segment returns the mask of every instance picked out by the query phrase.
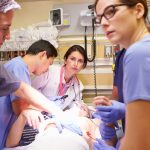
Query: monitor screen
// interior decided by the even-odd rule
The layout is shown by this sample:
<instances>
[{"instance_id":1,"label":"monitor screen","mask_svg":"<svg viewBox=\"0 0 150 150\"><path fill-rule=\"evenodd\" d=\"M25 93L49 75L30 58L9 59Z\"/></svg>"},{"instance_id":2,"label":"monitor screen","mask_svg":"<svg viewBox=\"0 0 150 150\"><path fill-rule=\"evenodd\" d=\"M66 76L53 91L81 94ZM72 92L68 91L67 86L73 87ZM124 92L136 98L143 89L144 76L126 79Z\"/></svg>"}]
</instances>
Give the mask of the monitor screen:
<instances>
[{"instance_id":1,"label":"monitor screen","mask_svg":"<svg viewBox=\"0 0 150 150\"><path fill-rule=\"evenodd\" d=\"M58 8L56 9L52 9L50 12L50 18L52 22L53 25L58 26L63 25L63 9L62 8Z\"/></svg>"}]
</instances>

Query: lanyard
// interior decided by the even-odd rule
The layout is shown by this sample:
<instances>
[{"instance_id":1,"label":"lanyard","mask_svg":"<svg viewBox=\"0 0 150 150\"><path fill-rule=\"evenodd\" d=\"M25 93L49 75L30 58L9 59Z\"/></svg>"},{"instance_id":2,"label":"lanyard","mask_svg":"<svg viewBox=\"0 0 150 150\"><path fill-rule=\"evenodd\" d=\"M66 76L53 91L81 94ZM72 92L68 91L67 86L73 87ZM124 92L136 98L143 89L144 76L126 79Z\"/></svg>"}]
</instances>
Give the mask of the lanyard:
<instances>
[{"instance_id":1,"label":"lanyard","mask_svg":"<svg viewBox=\"0 0 150 150\"><path fill-rule=\"evenodd\" d=\"M59 87L59 89L58 93L61 97L62 96L65 94L64 91L63 83L64 71L64 66L65 68L64 64L61 68L60 73ZM79 95L80 93L80 86L79 81L76 75L72 78L72 82L71 80L69 87L68 85L68 89L71 85L71 82L72 84L74 79L75 81L75 77L78 83L79 89ZM74 88L74 84L73 83L73 87L75 94L75 98L77 96Z\"/></svg>"},{"instance_id":2,"label":"lanyard","mask_svg":"<svg viewBox=\"0 0 150 150\"><path fill-rule=\"evenodd\" d=\"M63 82L62 84L63 80L64 70L64 64L61 68L60 72L60 76L59 87L59 91L58 93L61 97L64 93L63 92L64 87L63 89Z\"/></svg>"}]
</instances>

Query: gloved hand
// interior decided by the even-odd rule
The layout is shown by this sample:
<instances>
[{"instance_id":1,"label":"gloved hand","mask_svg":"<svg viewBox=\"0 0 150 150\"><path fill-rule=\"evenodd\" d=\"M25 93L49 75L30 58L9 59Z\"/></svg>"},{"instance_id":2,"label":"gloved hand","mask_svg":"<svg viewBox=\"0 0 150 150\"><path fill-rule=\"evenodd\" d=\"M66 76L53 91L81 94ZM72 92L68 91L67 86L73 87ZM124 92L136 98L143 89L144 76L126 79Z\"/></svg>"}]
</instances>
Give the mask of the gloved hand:
<instances>
[{"instance_id":1,"label":"gloved hand","mask_svg":"<svg viewBox=\"0 0 150 150\"><path fill-rule=\"evenodd\" d=\"M63 113L60 114L55 116L54 117L56 125L60 133L61 133L63 128L65 128L81 136L82 136L82 132L78 124L77 125L77 121L71 116L70 116L67 114L63 112Z\"/></svg>"},{"instance_id":2,"label":"gloved hand","mask_svg":"<svg viewBox=\"0 0 150 150\"><path fill-rule=\"evenodd\" d=\"M109 126L105 123L103 122L101 123L99 129L100 127L100 134L103 140L106 141L112 140L112 139L116 137L116 130L112 127Z\"/></svg>"},{"instance_id":3,"label":"gloved hand","mask_svg":"<svg viewBox=\"0 0 150 150\"><path fill-rule=\"evenodd\" d=\"M108 145L103 141L99 139L96 139L96 143L95 141L93 145L93 150L118 150L113 147Z\"/></svg>"},{"instance_id":4,"label":"gloved hand","mask_svg":"<svg viewBox=\"0 0 150 150\"><path fill-rule=\"evenodd\" d=\"M109 123L116 122L116 121L124 118L125 116L125 104L114 100L112 100L112 105L110 106L97 106L96 108L96 112L92 115L96 118L100 118L103 122Z\"/></svg>"}]
</instances>

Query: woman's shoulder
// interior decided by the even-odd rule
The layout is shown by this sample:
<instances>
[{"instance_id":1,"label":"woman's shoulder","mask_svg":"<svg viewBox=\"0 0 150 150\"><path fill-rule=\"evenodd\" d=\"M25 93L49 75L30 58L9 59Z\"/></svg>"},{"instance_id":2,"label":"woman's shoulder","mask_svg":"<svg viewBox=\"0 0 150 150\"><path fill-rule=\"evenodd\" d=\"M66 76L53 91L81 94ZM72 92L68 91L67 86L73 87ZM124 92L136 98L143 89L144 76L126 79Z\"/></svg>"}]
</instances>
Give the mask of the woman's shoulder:
<instances>
[{"instance_id":1,"label":"woman's shoulder","mask_svg":"<svg viewBox=\"0 0 150 150\"><path fill-rule=\"evenodd\" d=\"M142 39L136 42L130 46L127 50L127 54L135 51L137 52L138 51L143 52L143 50L145 50L149 49L150 43L150 35L145 36L143 39Z\"/></svg>"},{"instance_id":2,"label":"woman's shoulder","mask_svg":"<svg viewBox=\"0 0 150 150\"><path fill-rule=\"evenodd\" d=\"M131 45L127 50L125 54L125 55L124 59L129 58L135 59L134 58L136 59L134 60L138 60L144 58L146 57L144 56L150 56L149 50L150 44L150 35L145 36L142 40L141 40Z\"/></svg>"}]
</instances>

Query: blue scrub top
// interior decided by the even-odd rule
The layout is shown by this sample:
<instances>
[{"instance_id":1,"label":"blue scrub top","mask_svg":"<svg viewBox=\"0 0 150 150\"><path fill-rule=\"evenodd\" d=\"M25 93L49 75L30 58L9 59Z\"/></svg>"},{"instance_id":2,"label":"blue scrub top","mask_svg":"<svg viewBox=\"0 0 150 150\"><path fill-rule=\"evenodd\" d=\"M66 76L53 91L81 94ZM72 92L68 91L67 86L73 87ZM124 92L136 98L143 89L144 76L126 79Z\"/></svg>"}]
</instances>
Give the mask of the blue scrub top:
<instances>
[{"instance_id":1,"label":"blue scrub top","mask_svg":"<svg viewBox=\"0 0 150 150\"><path fill-rule=\"evenodd\" d=\"M10 128L16 119L16 117L14 113L13 112L11 104L11 102L19 98L12 94L9 94L9 95L1 97L0 98L0 150L5 146L5 142ZM12 73L19 79L23 81L28 84L31 84L29 71L27 66L24 61L23 61L21 57L17 57L9 61L5 64L5 68Z\"/></svg>"},{"instance_id":2,"label":"blue scrub top","mask_svg":"<svg viewBox=\"0 0 150 150\"><path fill-rule=\"evenodd\" d=\"M126 52L123 63L124 70L123 87L124 100L127 104L137 100L140 99L146 101L150 101L150 80L149 82L150 74L150 35L148 35L144 37L144 38L130 46Z\"/></svg>"},{"instance_id":3,"label":"blue scrub top","mask_svg":"<svg viewBox=\"0 0 150 150\"><path fill-rule=\"evenodd\" d=\"M114 86L117 86L118 90L118 101L122 103L124 103L123 90L123 59L126 51L127 50L123 49L117 53L116 61L115 64L114 79ZM122 119L122 125L124 131L125 129L125 119Z\"/></svg>"},{"instance_id":4,"label":"blue scrub top","mask_svg":"<svg viewBox=\"0 0 150 150\"><path fill-rule=\"evenodd\" d=\"M117 53L117 55L115 63L114 79L114 86L117 86L118 90L118 101L124 103L123 92L123 59L126 51L127 50L123 49Z\"/></svg>"},{"instance_id":5,"label":"blue scrub top","mask_svg":"<svg viewBox=\"0 0 150 150\"><path fill-rule=\"evenodd\" d=\"M5 65L0 64L0 96L4 96L16 91L19 87L20 85L20 80L15 77L14 74L10 73L12 72L7 71L5 67L3 66Z\"/></svg>"}]
</instances>

